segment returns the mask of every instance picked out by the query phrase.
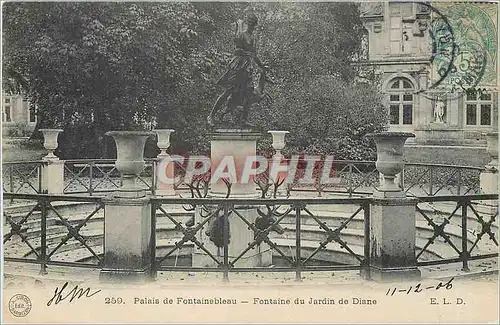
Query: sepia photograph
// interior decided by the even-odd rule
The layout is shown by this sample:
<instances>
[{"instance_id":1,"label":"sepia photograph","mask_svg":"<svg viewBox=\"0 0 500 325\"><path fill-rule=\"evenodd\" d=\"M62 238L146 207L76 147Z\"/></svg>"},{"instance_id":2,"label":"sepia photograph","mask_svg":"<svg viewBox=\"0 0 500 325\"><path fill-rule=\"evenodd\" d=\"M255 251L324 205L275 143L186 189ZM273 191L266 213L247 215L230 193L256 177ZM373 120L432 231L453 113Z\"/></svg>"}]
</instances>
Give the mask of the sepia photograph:
<instances>
[{"instance_id":1,"label":"sepia photograph","mask_svg":"<svg viewBox=\"0 0 500 325\"><path fill-rule=\"evenodd\" d=\"M6 324L63 323L309 324L350 323L495 323L499 322L498 231L498 90L499 30L498 1L279 1L1 1L1 181L2 187L1 322Z\"/></svg>"}]
</instances>

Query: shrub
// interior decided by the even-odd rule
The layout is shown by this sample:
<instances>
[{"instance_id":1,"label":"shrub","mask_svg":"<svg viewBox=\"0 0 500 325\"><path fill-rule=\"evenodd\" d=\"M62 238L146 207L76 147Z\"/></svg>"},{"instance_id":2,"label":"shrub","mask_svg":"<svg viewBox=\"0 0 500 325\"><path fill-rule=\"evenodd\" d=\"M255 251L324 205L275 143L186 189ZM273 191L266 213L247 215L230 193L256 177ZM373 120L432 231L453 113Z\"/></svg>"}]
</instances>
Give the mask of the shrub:
<instances>
[{"instance_id":1,"label":"shrub","mask_svg":"<svg viewBox=\"0 0 500 325\"><path fill-rule=\"evenodd\" d=\"M25 122L16 122L13 126L8 129L7 135L10 137L26 137L30 136L32 132L31 128L29 128L27 123Z\"/></svg>"}]
</instances>

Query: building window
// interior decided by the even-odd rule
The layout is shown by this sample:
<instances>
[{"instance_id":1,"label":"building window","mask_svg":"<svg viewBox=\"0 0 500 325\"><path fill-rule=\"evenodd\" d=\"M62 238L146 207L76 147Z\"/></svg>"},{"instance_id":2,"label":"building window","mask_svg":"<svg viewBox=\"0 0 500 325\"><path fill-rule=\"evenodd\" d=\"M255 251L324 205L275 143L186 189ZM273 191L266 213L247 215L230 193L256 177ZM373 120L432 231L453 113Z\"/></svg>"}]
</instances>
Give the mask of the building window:
<instances>
[{"instance_id":1,"label":"building window","mask_svg":"<svg viewBox=\"0 0 500 325\"><path fill-rule=\"evenodd\" d=\"M465 117L466 121L466 125L471 126L491 126L492 122L492 97L491 93L480 93L471 91L466 93L465 110L466 108Z\"/></svg>"},{"instance_id":2,"label":"building window","mask_svg":"<svg viewBox=\"0 0 500 325\"><path fill-rule=\"evenodd\" d=\"M29 109L29 122L36 122L36 111L34 106L30 106Z\"/></svg>"},{"instance_id":3,"label":"building window","mask_svg":"<svg viewBox=\"0 0 500 325\"><path fill-rule=\"evenodd\" d=\"M389 87L388 91L389 95L389 120L391 125L409 125L413 124L413 101L414 97L413 92L413 87L410 81L404 78L397 78L389 83Z\"/></svg>"},{"instance_id":4,"label":"building window","mask_svg":"<svg viewBox=\"0 0 500 325\"><path fill-rule=\"evenodd\" d=\"M13 121L11 119L11 109L10 105L6 105L4 106L5 122L9 122Z\"/></svg>"},{"instance_id":5,"label":"building window","mask_svg":"<svg viewBox=\"0 0 500 325\"><path fill-rule=\"evenodd\" d=\"M11 114L11 98L6 96L4 96L2 107L3 114L2 115L2 121L5 122L10 122L12 121Z\"/></svg>"},{"instance_id":6,"label":"building window","mask_svg":"<svg viewBox=\"0 0 500 325\"><path fill-rule=\"evenodd\" d=\"M364 29L362 30L361 41L361 50L359 56L360 56L360 60L368 60L370 59L369 46L369 34L368 30Z\"/></svg>"},{"instance_id":7,"label":"building window","mask_svg":"<svg viewBox=\"0 0 500 325\"><path fill-rule=\"evenodd\" d=\"M411 19L414 15L414 4L410 2L389 2L390 14L390 18L389 20L390 28L389 32L390 36L390 54L398 54L409 53L411 52L410 43L410 35L412 35L412 24L405 22L405 20Z\"/></svg>"}]
</instances>

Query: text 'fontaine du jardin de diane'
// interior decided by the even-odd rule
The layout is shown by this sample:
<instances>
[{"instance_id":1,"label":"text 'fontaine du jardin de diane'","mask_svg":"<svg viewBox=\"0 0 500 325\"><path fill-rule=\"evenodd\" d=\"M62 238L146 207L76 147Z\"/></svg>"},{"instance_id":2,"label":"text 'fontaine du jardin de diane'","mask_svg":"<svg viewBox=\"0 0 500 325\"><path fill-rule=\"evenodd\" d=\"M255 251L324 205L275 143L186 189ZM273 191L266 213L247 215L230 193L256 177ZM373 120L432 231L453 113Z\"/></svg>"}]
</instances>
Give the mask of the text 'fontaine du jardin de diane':
<instances>
[{"instance_id":1,"label":"text 'fontaine du jardin de diane'","mask_svg":"<svg viewBox=\"0 0 500 325\"><path fill-rule=\"evenodd\" d=\"M134 304L147 305L163 304L168 305L179 304L186 305L231 305L242 304L265 305L302 305L306 304L313 305L346 305L350 304L355 305L376 305L378 300L372 299L356 298L358 297L348 298L317 297L298 298L261 298L255 297L250 300L239 300L231 298L214 297L208 298L192 298L180 297L172 298L166 297L162 299L154 297L144 298L134 297Z\"/></svg>"}]
</instances>

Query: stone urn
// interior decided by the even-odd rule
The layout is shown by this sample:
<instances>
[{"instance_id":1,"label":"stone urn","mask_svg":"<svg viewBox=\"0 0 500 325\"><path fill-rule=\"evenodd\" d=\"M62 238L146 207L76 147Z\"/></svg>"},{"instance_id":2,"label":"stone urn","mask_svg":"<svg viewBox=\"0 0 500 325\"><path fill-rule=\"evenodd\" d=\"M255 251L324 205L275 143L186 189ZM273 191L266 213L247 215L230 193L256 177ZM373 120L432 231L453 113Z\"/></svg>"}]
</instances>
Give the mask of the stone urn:
<instances>
[{"instance_id":1,"label":"stone urn","mask_svg":"<svg viewBox=\"0 0 500 325\"><path fill-rule=\"evenodd\" d=\"M160 155L167 155L167 150L170 146L170 139L171 133L175 133L175 130L171 129L156 129L152 132L156 133L157 141L157 145L160 150Z\"/></svg>"},{"instance_id":2,"label":"stone urn","mask_svg":"<svg viewBox=\"0 0 500 325\"><path fill-rule=\"evenodd\" d=\"M396 175L403 171L404 165L403 157L404 153L404 145L407 139L411 137L415 137L415 134L403 132L383 132L379 133L371 133L366 136L373 138L375 142L377 150L377 154L376 169L382 174L383 178L381 185L378 190L382 192L402 192L401 188L395 182Z\"/></svg>"},{"instance_id":3,"label":"stone urn","mask_svg":"<svg viewBox=\"0 0 500 325\"><path fill-rule=\"evenodd\" d=\"M272 135L273 139L273 143L272 144L274 150L275 148L276 154L274 155L281 156L281 150L284 148L285 144L285 136L290 132L288 131L267 131Z\"/></svg>"},{"instance_id":4,"label":"stone urn","mask_svg":"<svg viewBox=\"0 0 500 325\"><path fill-rule=\"evenodd\" d=\"M41 129L39 130L43 133L44 139L44 148L49 151L47 155L43 158L46 159L59 159L54 155L54 151L57 149L58 145L58 134L64 131L61 129Z\"/></svg>"},{"instance_id":5,"label":"stone urn","mask_svg":"<svg viewBox=\"0 0 500 325\"><path fill-rule=\"evenodd\" d=\"M487 168L498 168L498 132L489 132L491 133L486 133L487 145L487 152L490 156L492 160L488 163Z\"/></svg>"},{"instance_id":6,"label":"stone urn","mask_svg":"<svg viewBox=\"0 0 500 325\"><path fill-rule=\"evenodd\" d=\"M122 185L117 196L122 197L140 197L145 196L144 192L136 183L139 175L145 167L144 154L145 143L150 136L154 135L154 133L149 131L110 131L105 134L112 137L115 141L117 150L117 158L115 164L116 169L121 173L123 181Z\"/></svg>"},{"instance_id":7,"label":"stone urn","mask_svg":"<svg viewBox=\"0 0 500 325\"><path fill-rule=\"evenodd\" d=\"M168 161L170 157L166 150L170 147L170 135L176 131L172 129L156 129L152 131L156 133L157 141L157 145L160 151L157 162L155 166L157 175L157 178L155 182L155 195L162 196L171 196L176 195L174 186L175 168L175 163ZM161 180L163 180L162 173L166 174L167 178L172 180L172 183L166 183ZM169 162L164 168L162 162Z\"/></svg>"},{"instance_id":8,"label":"stone urn","mask_svg":"<svg viewBox=\"0 0 500 325\"><path fill-rule=\"evenodd\" d=\"M272 146L275 151L275 153L272 158L271 164L282 164L283 156L281 152L285 145L285 137L290 131L277 131L273 130L268 132L273 136L273 141ZM287 172L279 172L275 175L270 175L269 182L278 186L281 182L287 178L288 174ZM281 189L276 189L275 196L282 196L285 192Z\"/></svg>"}]
</instances>

